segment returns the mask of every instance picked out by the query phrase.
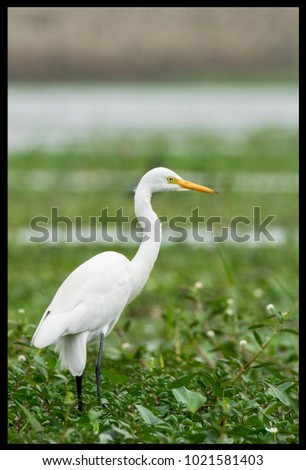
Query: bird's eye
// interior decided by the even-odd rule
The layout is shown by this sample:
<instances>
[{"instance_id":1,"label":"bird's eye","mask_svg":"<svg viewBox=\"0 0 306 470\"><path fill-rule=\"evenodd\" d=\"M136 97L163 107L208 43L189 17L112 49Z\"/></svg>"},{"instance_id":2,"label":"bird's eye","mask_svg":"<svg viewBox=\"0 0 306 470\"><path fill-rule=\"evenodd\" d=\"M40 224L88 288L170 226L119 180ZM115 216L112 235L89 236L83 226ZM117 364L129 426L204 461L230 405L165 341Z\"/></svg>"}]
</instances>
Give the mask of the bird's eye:
<instances>
[{"instance_id":1,"label":"bird's eye","mask_svg":"<svg viewBox=\"0 0 306 470\"><path fill-rule=\"evenodd\" d=\"M171 183L174 181L174 178L170 176L168 178L167 176L167 181Z\"/></svg>"}]
</instances>

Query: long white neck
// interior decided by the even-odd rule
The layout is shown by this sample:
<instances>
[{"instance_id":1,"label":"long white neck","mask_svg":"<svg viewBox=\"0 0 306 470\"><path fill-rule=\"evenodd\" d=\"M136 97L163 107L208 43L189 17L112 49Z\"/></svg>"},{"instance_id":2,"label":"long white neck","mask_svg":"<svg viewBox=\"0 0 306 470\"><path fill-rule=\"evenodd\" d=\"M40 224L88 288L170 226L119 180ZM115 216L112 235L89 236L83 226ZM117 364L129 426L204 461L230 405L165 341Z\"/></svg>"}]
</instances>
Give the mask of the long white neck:
<instances>
[{"instance_id":1,"label":"long white neck","mask_svg":"<svg viewBox=\"0 0 306 470\"><path fill-rule=\"evenodd\" d=\"M132 260L131 265L134 287L129 301L135 298L140 292L146 283L149 277L151 271L158 256L161 242L161 223L156 214L153 210L151 204L151 192L140 183L135 194L135 212L138 220L143 229L143 236L142 241L136 254Z\"/></svg>"}]
</instances>

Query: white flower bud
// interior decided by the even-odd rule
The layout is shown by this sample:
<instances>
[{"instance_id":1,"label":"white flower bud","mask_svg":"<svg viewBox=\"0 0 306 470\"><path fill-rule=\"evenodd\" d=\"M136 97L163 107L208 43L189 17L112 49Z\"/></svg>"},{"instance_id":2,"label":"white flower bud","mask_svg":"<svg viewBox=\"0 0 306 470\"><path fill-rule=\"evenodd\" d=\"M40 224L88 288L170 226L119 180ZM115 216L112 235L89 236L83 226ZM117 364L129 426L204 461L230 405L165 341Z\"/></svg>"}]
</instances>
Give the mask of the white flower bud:
<instances>
[{"instance_id":1,"label":"white flower bud","mask_svg":"<svg viewBox=\"0 0 306 470\"><path fill-rule=\"evenodd\" d=\"M225 311L228 316L232 316L234 314L234 310L231 308L227 308L226 311Z\"/></svg>"},{"instance_id":2,"label":"white flower bud","mask_svg":"<svg viewBox=\"0 0 306 470\"><path fill-rule=\"evenodd\" d=\"M203 285L201 281L197 281L194 285L194 288L198 290L203 288Z\"/></svg>"},{"instance_id":3,"label":"white flower bud","mask_svg":"<svg viewBox=\"0 0 306 470\"><path fill-rule=\"evenodd\" d=\"M215 332L212 330L208 330L206 333L207 336L211 338L215 337Z\"/></svg>"},{"instance_id":4,"label":"white flower bud","mask_svg":"<svg viewBox=\"0 0 306 470\"><path fill-rule=\"evenodd\" d=\"M269 428L265 428L266 430L267 431L271 433L276 434L278 432L278 428L276 427L271 427Z\"/></svg>"},{"instance_id":5,"label":"white flower bud","mask_svg":"<svg viewBox=\"0 0 306 470\"><path fill-rule=\"evenodd\" d=\"M262 297L264 293L262 289L260 288L256 288L255 290L254 288L253 295L256 298L260 298Z\"/></svg>"}]
</instances>

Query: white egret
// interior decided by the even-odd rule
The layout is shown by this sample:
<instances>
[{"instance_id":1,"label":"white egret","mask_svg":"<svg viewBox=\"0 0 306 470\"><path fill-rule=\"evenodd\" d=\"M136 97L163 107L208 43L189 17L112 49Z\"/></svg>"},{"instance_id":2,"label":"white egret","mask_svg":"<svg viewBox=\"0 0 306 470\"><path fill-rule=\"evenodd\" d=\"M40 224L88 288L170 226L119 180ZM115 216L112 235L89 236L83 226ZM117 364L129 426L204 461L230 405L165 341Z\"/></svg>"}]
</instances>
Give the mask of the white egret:
<instances>
[{"instance_id":1,"label":"white egret","mask_svg":"<svg viewBox=\"0 0 306 470\"><path fill-rule=\"evenodd\" d=\"M140 293L147 281L158 255L161 241L161 223L151 206L151 197L154 192L167 191L194 190L209 193L216 193L212 189L184 180L171 170L164 168L156 168L149 171L141 178L135 193L135 213L142 227L146 229L137 253L131 261L121 254L113 251L103 252L93 257L75 269L62 283L44 314L33 336L31 344L39 348L44 348L56 342L56 350L60 354L61 368L67 368L76 379L78 402L78 409L82 411L82 377L86 362L86 348L89 341L100 338L100 344L96 370L97 393L99 404L101 404L100 375L104 338L109 334L117 322L125 306L129 303Z\"/></svg>"}]
</instances>

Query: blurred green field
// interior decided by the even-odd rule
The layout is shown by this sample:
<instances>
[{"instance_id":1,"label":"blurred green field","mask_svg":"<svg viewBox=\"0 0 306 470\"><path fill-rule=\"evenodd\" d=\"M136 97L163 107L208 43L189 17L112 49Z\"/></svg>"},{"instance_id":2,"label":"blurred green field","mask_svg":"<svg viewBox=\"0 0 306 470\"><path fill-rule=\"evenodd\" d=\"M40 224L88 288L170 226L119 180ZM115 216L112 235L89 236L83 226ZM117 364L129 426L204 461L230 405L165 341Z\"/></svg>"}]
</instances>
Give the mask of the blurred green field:
<instances>
[{"instance_id":1,"label":"blurred green field","mask_svg":"<svg viewBox=\"0 0 306 470\"><path fill-rule=\"evenodd\" d=\"M297 393L297 235L297 136L294 131L272 128L251 133L243 138L230 139L216 135L203 135L194 132L173 136L164 134L103 136L90 144L75 145L48 151L39 148L10 154L9 166L9 442L33 442L168 443L180 442L233 443L290 443L298 441ZM40 318L59 285L72 270L88 258L105 249L116 249L131 258L138 247L120 245L108 247L97 244L55 244L27 242L29 222L36 215L50 216L50 207L59 207L60 214L72 217L83 215L85 224L105 206L112 213L122 206L126 215L133 216L133 189L144 172L156 166L167 166L185 178L215 188L220 194L215 197L194 193L154 194L153 206L158 215L188 216L196 206L205 217L219 215L226 226L235 215L252 216L254 206L261 206L263 216L277 215L271 226L281 228L284 238L282 243L227 243L208 245L168 244L163 246L148 283L139 297L126 308L113 333L107 338L102 389L105 393L105 409L101 411L96 405L93 379L97 345L90 345L84 381L86 414L80 417L75 410L73 378L56 368L56 355L50 351L38 351L29 347L29 341ZM185 387L207 399L195 412L177 399L173 390ZM259 351L259 356L238 381L231 383L238 372ZM277 333L267 347L262 347L276 329ZM267 311L267 304L274 304L274 309Z\"/></svg>"}]
</instances>

